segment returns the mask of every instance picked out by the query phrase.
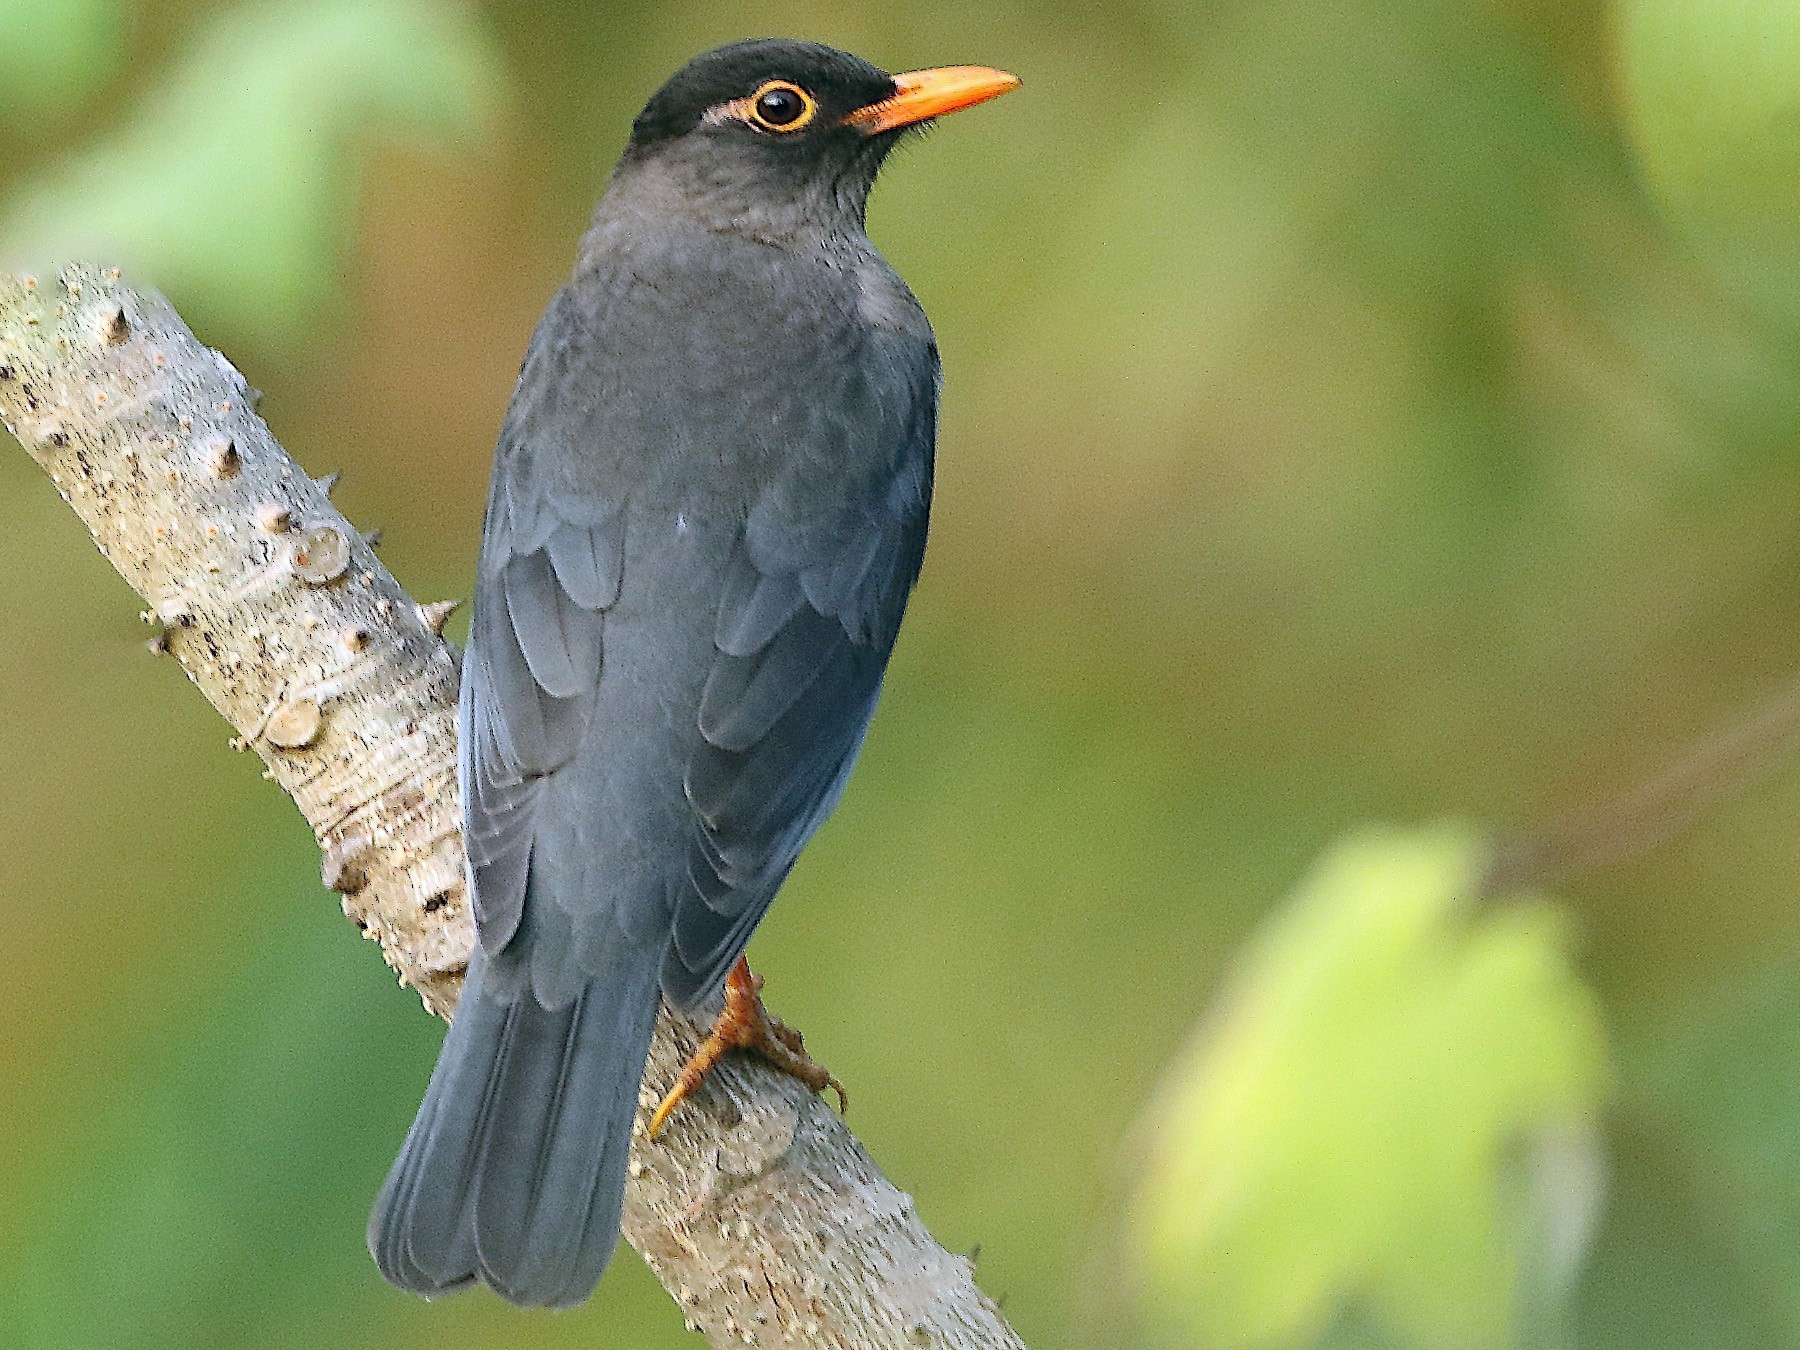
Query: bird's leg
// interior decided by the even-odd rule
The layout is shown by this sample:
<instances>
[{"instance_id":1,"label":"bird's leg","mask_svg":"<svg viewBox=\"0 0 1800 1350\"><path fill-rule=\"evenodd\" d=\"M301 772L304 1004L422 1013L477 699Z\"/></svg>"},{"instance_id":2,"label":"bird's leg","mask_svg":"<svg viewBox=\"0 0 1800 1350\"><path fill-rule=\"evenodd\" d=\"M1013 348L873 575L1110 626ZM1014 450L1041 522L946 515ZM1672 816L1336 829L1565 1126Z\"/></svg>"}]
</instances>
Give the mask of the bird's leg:
<instances>
[{"instance_id":1,"label":"bird's leg","mask_svg":"<svg viewBox=\"0 0 1800 1350\"><path fill-rule=\"evenodd\" d=\"M764 979L751 973L746 960L740 956L727 977L724 989L725 1004L712 1032L683 1067L676 1084L656 1109L647 1128L651 1139L657 1136L676 1107L696 1090L727 1051L736 1048L754 1051L816 1092L830 1088L838 1095L840 1111L847 1109L847 1095L841 1082L806 1054L801 1034L770 1014L759 998Z\"/></svg>"}]
</instances>

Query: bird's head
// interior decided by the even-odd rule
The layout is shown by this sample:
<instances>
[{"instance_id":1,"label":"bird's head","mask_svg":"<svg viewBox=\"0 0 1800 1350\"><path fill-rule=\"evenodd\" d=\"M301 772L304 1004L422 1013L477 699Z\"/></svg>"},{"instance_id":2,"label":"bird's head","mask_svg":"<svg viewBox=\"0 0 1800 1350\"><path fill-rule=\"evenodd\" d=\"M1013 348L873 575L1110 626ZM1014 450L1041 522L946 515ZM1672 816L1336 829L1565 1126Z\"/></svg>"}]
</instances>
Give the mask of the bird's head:
<instances>
[{"instance_id":1,"label":"bird's head","mask_svg":"<svg viewBox=\"0 0 1800 1350\"><path fill-rule=\"evenodd\" d=\"M768 39L729 44L692 59L653 96L637 118L614 184L657 197L720 228L776 232L806 224L832 228L852 224L860 230L866 199L883 160L902 135L936 117L990 99L1019 86L1018 77L985 67L949 67L892 75L853 55L814 43Z\"/></svg>"}]
</instances>

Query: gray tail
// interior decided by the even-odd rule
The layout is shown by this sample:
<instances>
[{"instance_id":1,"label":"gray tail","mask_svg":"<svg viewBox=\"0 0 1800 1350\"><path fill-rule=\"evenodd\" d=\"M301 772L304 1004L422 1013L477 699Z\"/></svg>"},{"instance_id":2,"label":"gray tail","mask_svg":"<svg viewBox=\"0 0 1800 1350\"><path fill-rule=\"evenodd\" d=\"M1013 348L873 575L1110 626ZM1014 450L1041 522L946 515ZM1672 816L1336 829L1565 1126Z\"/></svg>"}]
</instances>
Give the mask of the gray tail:
<instances>
[{"instance_id":1,"label":"gray tail","mask_svg":"<svg viewBox=\"0 0 1800 1350\"><path fill-rule=\"evenodd\" d=\"M593 978L563 1007L547 1008L534 997L529 979L502 998L488 986L521 984L488 977L488 961L478 949L419 1113L376 1201L368 1228L368 1247L387 1281L428 1298L483 1280L505 1299L519 1306L569 1306L584 1300L597 1284L617 1243L632 1121L657 1002L658 952L620 951L617 969Z\"/></svg>"}]
</instances>

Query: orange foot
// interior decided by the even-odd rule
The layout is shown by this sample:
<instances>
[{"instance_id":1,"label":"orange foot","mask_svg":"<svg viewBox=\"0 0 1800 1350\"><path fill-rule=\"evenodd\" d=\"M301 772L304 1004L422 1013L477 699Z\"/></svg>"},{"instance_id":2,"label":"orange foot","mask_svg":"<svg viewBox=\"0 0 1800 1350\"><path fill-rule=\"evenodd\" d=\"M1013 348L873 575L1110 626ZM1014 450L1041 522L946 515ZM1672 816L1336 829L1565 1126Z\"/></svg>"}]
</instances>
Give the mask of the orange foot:
<instances>
[{"instance_id":1,"label":"orange foot","mask_svg":"<svg viewBox=\"0 0 1800 1350\"><path fill-rule=\"evenodd\" d=\"M736 1048L752 1050L771 1062L776 1068L800 1080L817 1093L832 1088L838 1096L840 1112L848 1108L844 1085L805 1053L801 1034L769 1013L760 999L763 978L752 974L744 958L738 958L725 983L725 1005L711 1034L685 1065L676 1084L655 1110L648 1127L649 1137L656 1138L675 1109L698 1088L727 1051Z\"/></svg>"}]
</instances>

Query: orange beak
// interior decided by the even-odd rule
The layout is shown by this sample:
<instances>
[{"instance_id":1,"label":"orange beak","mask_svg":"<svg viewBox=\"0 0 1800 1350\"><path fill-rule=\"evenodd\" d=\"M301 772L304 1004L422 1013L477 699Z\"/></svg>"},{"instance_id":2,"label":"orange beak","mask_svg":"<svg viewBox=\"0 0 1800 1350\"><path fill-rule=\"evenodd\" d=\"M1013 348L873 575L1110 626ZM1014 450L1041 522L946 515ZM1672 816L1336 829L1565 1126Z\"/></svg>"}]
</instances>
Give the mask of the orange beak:
<instances>
[{"instance_id":1,"label":"orange beak","mask_svg":"<svg viewBox=\"0 0 1800 1350\"><path fill-rule=\"evenodd\" d=\"M892 96L852 112L844 121L870 135L909 126L992 99L1021 86L1019 77L997 69L975 66L953 66L903 73L893 77L896 91Z\"/></svg>"}]
</instances>

